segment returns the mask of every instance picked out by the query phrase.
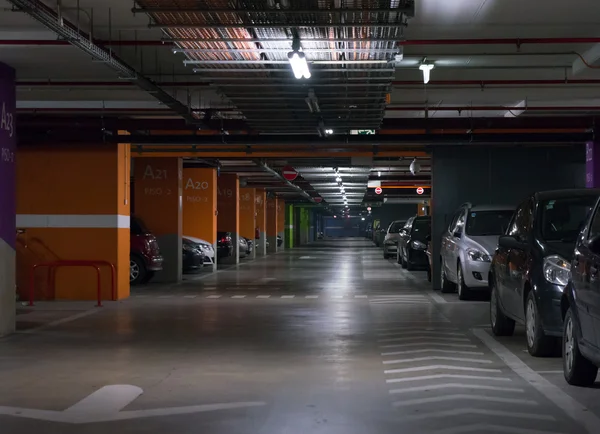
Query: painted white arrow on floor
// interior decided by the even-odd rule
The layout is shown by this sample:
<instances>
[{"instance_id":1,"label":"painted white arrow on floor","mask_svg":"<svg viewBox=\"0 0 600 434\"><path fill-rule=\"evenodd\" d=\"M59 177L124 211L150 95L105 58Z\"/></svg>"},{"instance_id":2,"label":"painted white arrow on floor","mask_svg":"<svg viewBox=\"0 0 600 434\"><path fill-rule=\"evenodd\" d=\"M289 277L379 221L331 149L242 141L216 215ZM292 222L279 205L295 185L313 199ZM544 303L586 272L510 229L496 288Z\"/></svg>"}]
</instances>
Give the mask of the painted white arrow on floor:
<instances>
[{"instance_id":1,"label":"painted white arrow on floor","mask_svg":"<svg viewBox=\"0 0 600 434\"><path fill-rule=\"evenodd\" d=\"M445 411L440 411L411 416L403 416L403 420L406 421L427 420L433 418L441 418L468 415L476 415L493 416L513 418L523 419L555 421L553 416L549 415L503 411L494 410L476 409L464 408L462 409L456 409Z\"/></svg>"},{"instance_id":2,"label":"painted white arrow on floor","mask_svg":"<svg viewBox=\"0 0 600 434\"><path fill-rule=\"evenodd\" d=\"M391 404L395 407L400 407L436 403L447 401L469 400L474 401L482 401L509 404L539 406L538 402L532 400L515 398L508 398L492 397L483 395L469 394L455 394L453 395L441 396L417 399L393 402L395 403ZM480 432L486 432L485 430Z\"/></svg>"},{"instance_id":3,"label":"painted white arrow on floor","mask_svg":"<svg viewBox=\"0 0 600 434\"><path fill-rule=\"evenodd\" d=\"M464 358L460 357L436 356L429 356L425 357L422 357L407 359L387 360L383 361L383 364L393 364L410 363L435 360L452 361L472 363L489 364L494 363L490 360L484 359Z\"/></svg>"},{"instance_id":4,"label":"painted white arrow on floor","mask_svg":"<svg viewBox=\"0 0 600 434\"><path fill-rule=\"evenodd\" d=\"M64 411L54 411L0 406L0 415L56 422L76 424L106 422L149 417L166 416L242 408L265 406L265 402L241 402L223 403L152 409L148 410L120 411L144 393L141 388L130 385L112 385L103 387Z\"/></svg>"}]
</instances>

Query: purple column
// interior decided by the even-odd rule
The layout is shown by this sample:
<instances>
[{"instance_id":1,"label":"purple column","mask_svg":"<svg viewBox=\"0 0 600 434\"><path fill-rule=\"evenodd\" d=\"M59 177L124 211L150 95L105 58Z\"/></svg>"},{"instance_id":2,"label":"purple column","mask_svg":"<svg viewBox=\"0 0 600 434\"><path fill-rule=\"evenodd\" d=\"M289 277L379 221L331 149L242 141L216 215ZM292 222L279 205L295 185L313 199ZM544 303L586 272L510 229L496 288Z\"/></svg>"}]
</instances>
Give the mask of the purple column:
<instances>
[{"instance_id":1,"label":"purple column","mask_svg":"<svg viewBox=\"0 0 600 434\"><path fill-rule=\"evenodd\" d=\"M600 143L588 142L586 145L586 188L596 188L600 187Z\"/></svg>"},{"instance_id":2,"label":"purple column","mask_svg":"<svg viewBox=\"0 0 600 434\"><path fill-rule=\"evenodd\" d=\"M15 322L15 253L16 235L15 224L16 220L15 199L15 166L16 134L15 115L16 117L15 73L13 69L4 64L0 63L0 336L10 333L14 330Z\"/></svg>"}]
</instances>

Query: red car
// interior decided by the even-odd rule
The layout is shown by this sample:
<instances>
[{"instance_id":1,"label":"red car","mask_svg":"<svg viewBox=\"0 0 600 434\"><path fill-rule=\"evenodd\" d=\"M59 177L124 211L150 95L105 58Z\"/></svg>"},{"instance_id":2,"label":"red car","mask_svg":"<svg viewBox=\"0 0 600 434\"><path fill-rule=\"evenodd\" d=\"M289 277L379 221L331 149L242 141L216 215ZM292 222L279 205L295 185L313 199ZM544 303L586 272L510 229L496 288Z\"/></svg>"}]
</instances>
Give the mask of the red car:
<instances>
[{"instance_id":1,"label":"red car","mask_svg":"<svg viewBox=\"0 0 600 434\"><path fill-rule=\"evenodd\" d=\"M162 270L163 257L160 254L159 247L155 236L148 230L140 219L135 217L131 217L130 226L130 284L134 285L146 283L153 277L155 272Z\"/></svg>"}]
</instances>

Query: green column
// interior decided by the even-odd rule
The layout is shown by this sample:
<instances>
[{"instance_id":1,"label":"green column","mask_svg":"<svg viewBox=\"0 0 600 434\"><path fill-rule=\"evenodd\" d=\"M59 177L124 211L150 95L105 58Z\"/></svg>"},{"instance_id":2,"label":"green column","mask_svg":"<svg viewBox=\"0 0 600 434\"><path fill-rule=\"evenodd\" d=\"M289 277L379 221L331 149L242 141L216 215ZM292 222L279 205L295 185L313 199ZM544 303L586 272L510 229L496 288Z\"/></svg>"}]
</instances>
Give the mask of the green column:
<instances>
[{"instance_id":1,"label":"green column","mask_svg":"<svg viewBox=\"0 0 600 434\"><path fill-rule=\"evenodd\" d=\"M285 214L285 241L284 245L288 248L294 248L294 206L290 204L291 205L286 205Z\"/></svg>"}]
</instances>

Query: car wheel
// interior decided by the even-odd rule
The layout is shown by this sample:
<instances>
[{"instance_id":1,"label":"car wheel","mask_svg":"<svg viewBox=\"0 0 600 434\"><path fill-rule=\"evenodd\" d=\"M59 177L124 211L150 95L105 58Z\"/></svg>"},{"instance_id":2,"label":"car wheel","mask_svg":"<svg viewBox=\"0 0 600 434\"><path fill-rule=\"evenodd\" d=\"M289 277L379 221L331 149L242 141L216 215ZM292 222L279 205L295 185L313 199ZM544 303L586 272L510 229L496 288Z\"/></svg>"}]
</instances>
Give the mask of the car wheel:
<instances>
[{"instance_id":1,"label":"car wheel","mask_svg":"<svg viewBox=\"0 0 600 434\"><path fill-rule=\"evenodd\" d=\"M569 308L564 320L563 333L563 370L565 379L568 384L576 386L587 387L592 386L595 382L599 368L583 356L579 350L574 324L572 312L572 308Z\"/></svg>"},{"instance_id":2,"label":"car wheel","mask_svg":"<svg viewBox=\"0 0 600 434\"><path fill-rule=\"evenodd\" d=\"M146 268L144 263L139 257L135 256L130 256L130 284L135 285L143 283L144 280L147 274Z\"/></svg>"},{"instance_id":3,"label":"car wheel","mask_svg":"<svg viewBox=\"0 0 600 434\"><path fill-rule=\"evenodd\" d=\"M499 301L499 295L494 282L490 279L490 321L492 330L495 336L512 336L515 328L515 321L509 318L502 312Z\"/></svg>"},{"instance_id":4,"label":"car wheel","mask_svg":"<svg viewBox=\"0 0 600 434\"><path fill-rule=\"evenodd\" d=\"M445 273L445 271L443 261L441 261L441 271L440 269L441 281L440 283L441 287L441 292L444 293L448 293L453 292L454 288L451 282L447 280Z\"/></svg>"},{"instance_id":5,"label":"car wheel","mask_svg":"<svg viewBox=\"0 0 600 434\"><path fill-rule=\"evenodd\" d=\"M468 300L470 295L470 291L464 281L464 277L463 273L462 266L459 264L457 268L457 288L458 296L460 300Z\"/></svg>"},{"instance_id":6,"label":"car wheel","mask_svg":"<svg viewBox=\"0 0 600 434\"><path fill-rule=\"evenodd\" d=\"M554 338L545 335L541 322L541 318L537 308L534 291L530 291L527 297L525 313L525 321L528 353L535 357L546 357L551 355L556 347Z\"/></svg>"}]
</instances>

